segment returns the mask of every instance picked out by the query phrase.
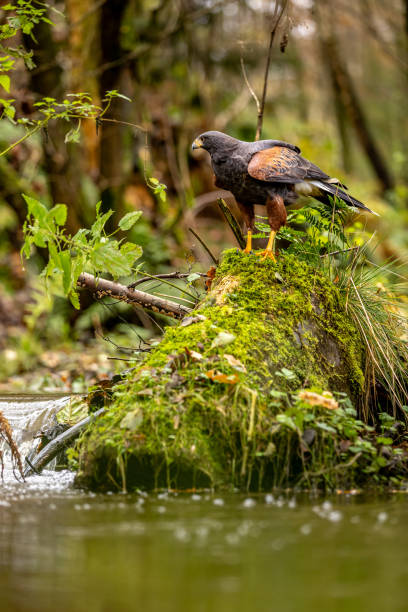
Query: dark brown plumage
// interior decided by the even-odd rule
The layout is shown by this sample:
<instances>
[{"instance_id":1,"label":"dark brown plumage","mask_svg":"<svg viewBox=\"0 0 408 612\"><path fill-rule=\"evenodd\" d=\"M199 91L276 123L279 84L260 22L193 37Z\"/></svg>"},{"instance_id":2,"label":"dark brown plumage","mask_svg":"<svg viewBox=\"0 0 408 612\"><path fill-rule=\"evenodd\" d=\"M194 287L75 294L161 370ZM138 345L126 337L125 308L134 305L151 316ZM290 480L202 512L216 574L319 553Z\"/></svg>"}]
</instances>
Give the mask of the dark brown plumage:
<instances>
[{"instance_id":1,"label":"dark brown plumage","mask_svg":"<svg viewBox=\"0 0 408 612\"><path fill-rule=\"evenodd\" d=\"M254 204L265 205L271 232L264 256L274 259L273 246L276 233L286 222L286 206L294 202L300 194L311 196L326 204L330 204L330 196L336 196L350 206L372 212L363 204L345 192L345 186L325 173L317 166L300 155L300 149L296 146L282 141L268 140L253 142L243 142L220 132L210 131L202 134L193 142L193 149L203 148L210 154L217 187L228 190L233 194L242 213L248 229L248 238L245 252L250 252L252 244L252 233L254 229Z\"/></svg>"}]
</instances>

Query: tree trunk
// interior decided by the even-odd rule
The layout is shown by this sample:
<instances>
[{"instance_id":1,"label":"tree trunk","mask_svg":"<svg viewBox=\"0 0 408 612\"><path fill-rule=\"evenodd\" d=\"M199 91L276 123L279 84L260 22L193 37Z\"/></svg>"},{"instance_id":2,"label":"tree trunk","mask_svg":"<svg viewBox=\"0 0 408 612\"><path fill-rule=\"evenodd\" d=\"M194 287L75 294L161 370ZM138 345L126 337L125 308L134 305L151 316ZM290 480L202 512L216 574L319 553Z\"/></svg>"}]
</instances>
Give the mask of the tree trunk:
<instances>
[{"instance_id":1,"label":"tree trunk","mask_svg":"<svg viewBox=\"0 0 408 612\"><path fill-rule=\"evenodd\" d=\"M122 52L120 39L122 18L128 3L128 0L107 0L102 6L100 16L100 38L101 60L101 71L99 83L99 92L102 100L108 90L119 90L123 66L120 62ZM104 123L101 127L100 154L100 181L102 205L102 210L114 209L120 217L121 197L124 182L123 171L123 128L114 124ZM122 116L123 99L118 98L113 100L110 110L105 114L105 118L117 118Z\"/></svg>"},{"instance_id":2,"label":"tree trunk","mask_svg":"<svg viewBox=\"0 0 408 612\"><path fill-rule=\"evenodd\" d=\"M345 113L354 128L355 132L371 166L379 181L383 193L394 188L394 180L390 172L385 158L377 145L375 138L370 128L369 123L352 78L340 53L333 33L329 34L321 31L320 41L324 60L329 69L336 103L336 112L339 122L339 131L342 142L346 147L345 154L348 155L347 150L345 119ZM318 25L321 18L317 17Z\"/></svg>"},{"instance_id":3,"label":"tree trunk","mask_svg":"<svg viewBox=\"0 0 408 612\"><path fill-rule=\"evenodd\" d=\"M48 179L52 199L54 203L66 203L69 208L67 227L71 233L75 233L82 224L82 212L84 208L84 202L81 196L81 173L78 152L74 144L65 144L65 135L69 128L65 122L58 121L50 124L47 134L44 134L43 142L44 164ZM54 40L52 30L48 24L41 22L36 27L34 32L38 45L29 38L28 45L34 49L34 61L38 67L30 72L31 87L33 91L41 97L49 96L61 100L65 94L62 79L62 69L58 62L58 53L61 49Z\"/></svg>"}]
</instances>

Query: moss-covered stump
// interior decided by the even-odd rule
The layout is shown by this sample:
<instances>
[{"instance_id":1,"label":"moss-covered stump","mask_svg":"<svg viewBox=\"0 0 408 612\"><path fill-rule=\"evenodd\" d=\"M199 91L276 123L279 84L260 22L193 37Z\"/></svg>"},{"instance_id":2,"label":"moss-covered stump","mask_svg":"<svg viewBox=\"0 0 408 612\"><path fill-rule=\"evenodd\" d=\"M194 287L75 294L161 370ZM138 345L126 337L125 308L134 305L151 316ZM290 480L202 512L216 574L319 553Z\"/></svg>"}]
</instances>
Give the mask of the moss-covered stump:
<instances>
[{"instance_id":1,"label":"moss-covered stump","mask_svg":"<svg viewBox=\"0 0 408 612\"><path fill-rule=\"evenodd\" d=\"M175 327L168 327L162 340L127 380L117 387L109 409L80 440L78 482L94 489L125 489L166 487L178 489L227 485L257 489L306 483L350 486L373 475L377 478L385 464L379 446L370 440L371 429L356 419L355 407L364 390L364 349L358 333L335 286L309 266L289 254L282 254L276 264L230 250L225 253L210 292L190 316Z\"/></svg>"}]
</instances>

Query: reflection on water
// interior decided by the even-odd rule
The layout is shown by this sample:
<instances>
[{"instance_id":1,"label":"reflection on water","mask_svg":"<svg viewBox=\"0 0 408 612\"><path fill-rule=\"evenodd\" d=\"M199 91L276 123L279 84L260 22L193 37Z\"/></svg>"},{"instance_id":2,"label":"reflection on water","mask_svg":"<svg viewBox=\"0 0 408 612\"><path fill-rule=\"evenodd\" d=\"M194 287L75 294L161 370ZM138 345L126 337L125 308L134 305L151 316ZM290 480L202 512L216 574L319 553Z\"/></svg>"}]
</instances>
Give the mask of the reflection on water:
<instances>
[{"instance_id":1,"label":"reflection on water","mask_svg":"<svg viewBox=\"0 0 408 612\"><path fill-rule=\"evenodd\" d=\"M178 612L294 610L406 610L408 535L408 506L402 493L387 499L363 500L360 495L342 495L327 500L290 494L258 496L195 494L103 495L84 494L71 488L72 474L47 472L42 477L33 476L27 484L4 485L0 501L0 575L1 609L10 612L40 611L98 612L140 610L147 612Z\"/></svg>"},{"instance_id":2,"label":"reflection on water","mask_svg":"<svg viewBox=\"0 0 408 612\"><path fill-rule=\"evenodd\" d=\"M74 490L72 473L47 471L18 483L8 467L0 491L0 612L125 612L135 610L145 612L200 612L337 611L358 612L384 610L407 611L408 499L404 492L381 498L365 498L361 495L339 495L329 499L291 493L250 496L205 493L179 494L95 495ZM12 424L21 450L30 445L30 438L37 428L52 421L68 398L23 398L0 397L0 406Z\"/></svg>"}]
</instances>

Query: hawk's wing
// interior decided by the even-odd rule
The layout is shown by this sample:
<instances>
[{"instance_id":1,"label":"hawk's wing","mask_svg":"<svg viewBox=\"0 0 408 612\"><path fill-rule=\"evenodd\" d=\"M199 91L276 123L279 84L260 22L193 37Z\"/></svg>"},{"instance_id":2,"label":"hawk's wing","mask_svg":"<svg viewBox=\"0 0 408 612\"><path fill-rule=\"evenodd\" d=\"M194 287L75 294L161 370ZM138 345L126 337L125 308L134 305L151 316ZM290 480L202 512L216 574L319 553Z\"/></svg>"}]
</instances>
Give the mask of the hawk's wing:
<instances>
[{"instance_id":1,"label":"hawk's wing","mask_svg":"<svg viewBox=\"0 0 408 612\"><path fill-rule=\"evenodd\" d=\"M250 176L259 180L270 182L298 183L307 180L326 180L331 178L315 165L302 157L296 152L285 147L275 146L254 154L248 165L248 172Z\"/></svg>"}]
</instances>

